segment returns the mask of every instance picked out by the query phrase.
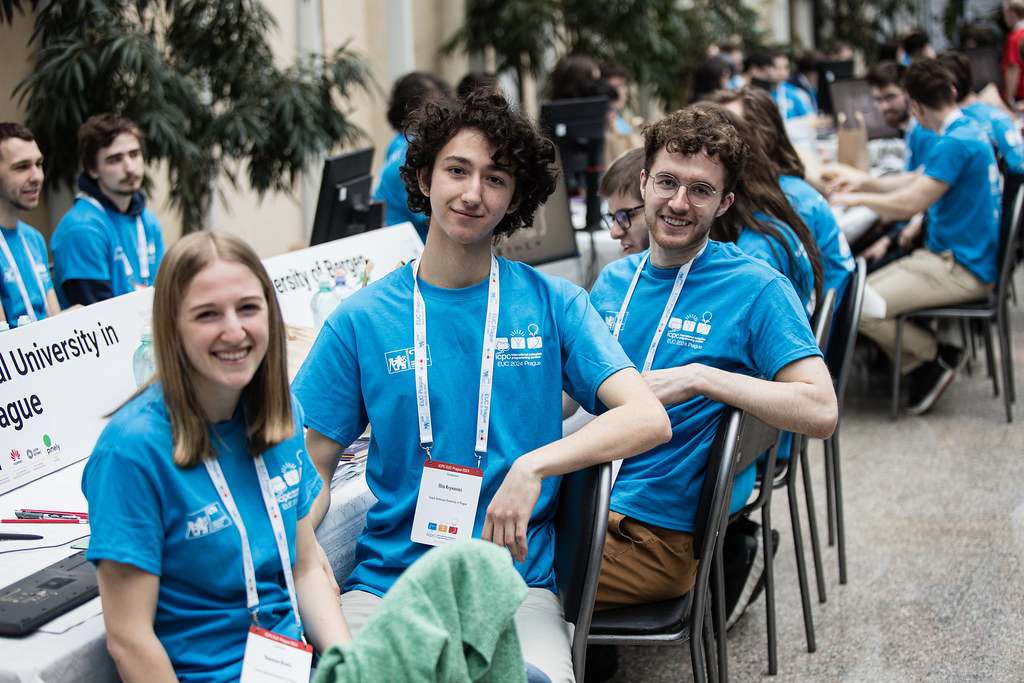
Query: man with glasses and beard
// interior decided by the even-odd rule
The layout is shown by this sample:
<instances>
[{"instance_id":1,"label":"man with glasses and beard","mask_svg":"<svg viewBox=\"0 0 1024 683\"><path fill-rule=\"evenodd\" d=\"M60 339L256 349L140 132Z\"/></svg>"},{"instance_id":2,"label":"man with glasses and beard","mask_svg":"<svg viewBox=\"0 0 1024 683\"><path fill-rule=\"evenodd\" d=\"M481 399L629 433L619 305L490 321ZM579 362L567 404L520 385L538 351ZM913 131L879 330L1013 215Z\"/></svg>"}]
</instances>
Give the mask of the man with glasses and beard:
<instances>
[{"instance_id":1,"label":"man with glasses and beard","mask_svg":"<svg viewBox=\"0 0 1024 683\"><path fill-rule=\"evenodd\" d=\"M128 119L111 114L99 114L88 119L78 130L79 154L83 170L78 179L78 191L74 205L61 220L51 238L58 294L64 303L87 305L153 285L164 250L160 226L154 214L146 208L146 200L141 191L145 174L143 138L138 126Z\"/></svg>"}]
</instances>

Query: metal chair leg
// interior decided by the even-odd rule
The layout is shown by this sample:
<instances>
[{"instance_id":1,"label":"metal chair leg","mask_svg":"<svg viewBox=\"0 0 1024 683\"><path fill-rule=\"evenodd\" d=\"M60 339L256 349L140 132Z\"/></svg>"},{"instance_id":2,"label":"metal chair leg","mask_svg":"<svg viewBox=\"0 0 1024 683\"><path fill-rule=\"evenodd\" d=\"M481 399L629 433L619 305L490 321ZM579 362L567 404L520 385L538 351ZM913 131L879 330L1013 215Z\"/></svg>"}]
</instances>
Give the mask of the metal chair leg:
<instances>
[{"instance_id":1,"label":"metal chair leg","mask_svg":"<svg viewBox=\"0 0 1024 683\"><path fill-rule=\"evenodd\" d=\"M847 564L845 538L845 528L843 504L843 491L841 475L841 455L838 429L829 439L833 465L834 474L833 478L835 489L837 549L839 568L839 583L844 586L847 582Z\"/></svg>"},{"instance_id":2,"label":"metal chair leg","mask_svg":"<svg viewBox=\"0 0 1024 683\"><path fill-rule=\"evenodd\" d=\"M1013 420L1012 407L1015 392L1013 386L1014 380L1013 376L1012 355L1012 349L1009 343L1008 335L1004 329L1006 322L1000 315L997 321L998 334L1000 345L1001 367L1003 374L1003 397L1006 414L1007 422L1011 424Z\"/></svg>"},{"instance_id":3,"label":"metal chair leg","mask_svg":"<svg viewBox=\"0 0 1024 683\"><path fill-rule=\"evenodd\" d=\"M973 337L968 334L968 324L966 319L960 318L959 324L962 343L962 347L966 356L965 368L968 376L973 376L973 358L974 354Z\"/></svg>"},{"instance_id":4,"label":"metal chair leg","mask_svg":"<svg viewBox=\"0 0 1024 683\"><path fill-rule=\"evenodd\" d=\"M714 625L718 635L716 645L716 655L718 659L718 667L720 679L724 683L728 682L728 644L726 630L723 554L721 540L725 537L723 532L715 546L714 563L712 569L712 586L714 593L714 598L712 602Z\"/></svg>"},{"instance_id":5,"label":"metal chair leg","mask_svg":"<svg viewBox=\"0 0 1024 683\"><path fill-rule=\"evenodd\" d=\"M770 505L765 505L762 509L762 539L765 556L765 585L767 634L768 668L769 675L778 675L778 656L776 624L774 570L773 571L774 553L771 536L771 512Z\"/></svg>"},{"instance_id":6,"label":"metal chair leg","mask_svg":"<svg viewBox=\"0 0 1024 683\"><path fill-rule=\"evenodd\" d=\"M711 592L709 587L706 603L707 609L703 622L703 635L704 639L703 658L706 667L709 683L719 683L720 679L717 664L717 650L711 620L712 604L710 598Z\"/></svg>"},{"instance_id":7,"label":"metal chair leg","mask_svg":"<svg viewBox=\"0 0 1024 683\"><path fill-rule=\"evenodd\" d=\"M998 398L999 394L998 372L997 374L996 369L994 354L994 346L992 336L992 324L988 321L983 321L984 328L983 335L985 348L987 368L989 376L992 380L994 396Z\"/></svg>"},{"instance_id":8,"label":"metal chair leg","mask_svg":"<svg viewBox=\"0 0 1024 683\"><path fill-rule=\"evenodd\" d=\"M835 520L834 471L833 458L831 448L831 439L823 439L825 477L827 517L828 544L830 547L835 545L835 532L836 524ZM836 428L838 431L838 423Z\"/></svg>"},{"instance_id":9,"label":"metal chair leg","mask_svg":"<svg viewBox=\"0 0 1024 683\"><path fill-rule=\"evenodd\" d=\"M808 582L796 488L796 470L798 465L796 461L800 456L798 445L793 445L790 466L787 476L787 493L793 536L793 543L795 556L807 647L808 652L815 652L816 646L810 592ZM793 441L798 441L800 437L795 435Z\"/></svg>"},{"instance_id":10,"label":"metal chair leg","mask_svg":"<svg viewBox=\"0 0 1024 683\"><path fill-rule=\"evenodd\" d=\"M807 437L799 437L802 443L800 465L802 475L812 553L819 602L823 604L827 601L820 542L818 531L814 496L809 461L807 455ZM795 484L792 493L796 495Z\"/></svg>"},{"instance_id":11,"label":"metal chair leg","mask_svg":"<svg viewBox=\"0 0 1024 683\"><path fill-rule=\"evenodd\" d=\"M893 420L898 420L900 411L900 386L902 367L902 346L903 328L904 320L902 316L897 316L896 321L896 335L893 364L891 416Z\"/></svg>"}]
</instances>

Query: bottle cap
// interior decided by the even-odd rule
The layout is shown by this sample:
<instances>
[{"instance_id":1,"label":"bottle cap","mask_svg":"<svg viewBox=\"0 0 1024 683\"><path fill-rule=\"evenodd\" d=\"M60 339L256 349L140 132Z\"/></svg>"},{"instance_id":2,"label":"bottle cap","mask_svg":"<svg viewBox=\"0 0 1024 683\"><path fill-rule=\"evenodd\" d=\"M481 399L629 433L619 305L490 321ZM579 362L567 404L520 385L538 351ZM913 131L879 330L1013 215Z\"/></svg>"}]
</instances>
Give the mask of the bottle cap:
<instances>
[{"instance_id":1,"label":"bottle cap","mask_svg":"<svg viewBox=\"0 0 1024 683\"><path fill-rule=\"evenodd\" d=\"M31 318L27 315L20 315L17 320L17 327L21 327L30 323L31 323Z\"/></svg>"}]
</instances>

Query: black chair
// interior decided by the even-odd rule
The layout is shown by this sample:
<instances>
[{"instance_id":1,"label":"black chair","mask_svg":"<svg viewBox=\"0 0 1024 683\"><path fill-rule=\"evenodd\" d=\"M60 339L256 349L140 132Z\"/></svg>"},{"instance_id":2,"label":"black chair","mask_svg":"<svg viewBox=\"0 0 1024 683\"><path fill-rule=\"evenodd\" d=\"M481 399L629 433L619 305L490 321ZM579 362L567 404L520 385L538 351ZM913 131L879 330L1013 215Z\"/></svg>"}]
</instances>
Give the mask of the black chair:
<instances>
[{"instance_id":1,"label":"black chair","mask_svg":"<svg viewBox=\"0 0 1024 683\"><path fill-rule=\"evenodd\" d=\"M607 525L611 484L611 463L606 463L564 475L560 484L558 506L554 521L556 542L555 551L555 564L556 580L566 620L575 626L572 648L572 658L575 677L580 683L584 680L587 637L592 618Z\"/></svg>"},{"instance_id":2,"label":"black chair","mask_svg":"<svg viewBox=\"0 0 1024 683\"><path fill-rule=\"evenodd\" d=\"M1003 397L1007 422L1013 422L1012 405L1015 400L1015 387L1012 361L1011 326L1008 309L1009 290L1016 261L1014 249L1020 234L1024 196L1024 186L1017 191L1010 220L1004 221L1001 231L998 254L999 267L996 285L992 292L983 300L966 304L920 309L896 316L896 336L892 383L892 418L898 419L900 411L900 388L902 364L902 352L901 348L904 322L908 319L919 318L983 321L985 325L985 336L987 356L995 390L998 396L998 382L994 368L992 325L995 325L999 339L1003 385Z\"/></svg>"},{"instance_id":3,"label":"black chair","mask_svg":"<svg viewBox=\"0 0 1024 683\"><path fill-rule=\"evenodd\" d=\"M845 392L848 384L861 315L866 284L866 261L862 258L857 258L856 267L843 300L834 315L832 335L825 356L825 362L832 376L838 405L839 420L831 437L824 440L824 448L828 528L828 542L830 546L838 542L839 583L844 586L847 582L847 571L840 454L840 430ZM813 501L808 496L807 501L809 509L813 509ZM815 554L815 561L820 564L820 555ZM805 481L805 492L810 490Z\"/></svg>"},{"instance_id":4,"label":"black chair","mask_svg":"<svg viewBox=\"0 0 1024 683\"><path fill-rule=\"evenodd\" d=\"M694 551L699 565L694 587L684 596L666 601L594 612L586 642L596 645L660 645L689 643L694 677L697 683L706 681L710 672L711 680L726 679L727 672L717 670L715 657L708 659L706 651L715 649L715 639L708 616L712 565L719 539L724 534L733 480L741 465L755 462L759 454L769 450L769 461L774 462L778 431L753 417L733 408L727 408L722 416L708 460L694 532ZM720 648L725 636L717 638Z\"/></svg>"}]
</instances>

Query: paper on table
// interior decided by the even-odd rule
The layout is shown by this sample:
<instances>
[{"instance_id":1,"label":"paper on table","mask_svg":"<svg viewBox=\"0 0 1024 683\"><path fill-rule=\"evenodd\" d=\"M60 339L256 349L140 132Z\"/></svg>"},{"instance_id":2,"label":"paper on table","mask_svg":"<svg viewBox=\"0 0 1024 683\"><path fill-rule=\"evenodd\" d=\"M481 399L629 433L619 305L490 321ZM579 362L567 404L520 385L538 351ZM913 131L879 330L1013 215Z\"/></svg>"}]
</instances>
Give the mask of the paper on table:
<instances>
[{"instance_id":1,"label":"paper on table","mask_svg":"<svg viewBox=\"0 0 1024 683\"><path fill-rule=\"evenodd\" d=\"M39 631L52 634L62 634L75 627L102 613L101 598L97 597L75 608L40 627Z\"/></svg>"},{"instance_id":2,"label":"paper on table","mask_svg":"<svg viewBox=\"0 0 1024 683\"><path fill-rule=\"evenodd\" d=\"M866 284L862 309L862 317L869 318L881 319L885 318L886 312L886 301L868 284Z\"/></svg>"}]
</instances>

